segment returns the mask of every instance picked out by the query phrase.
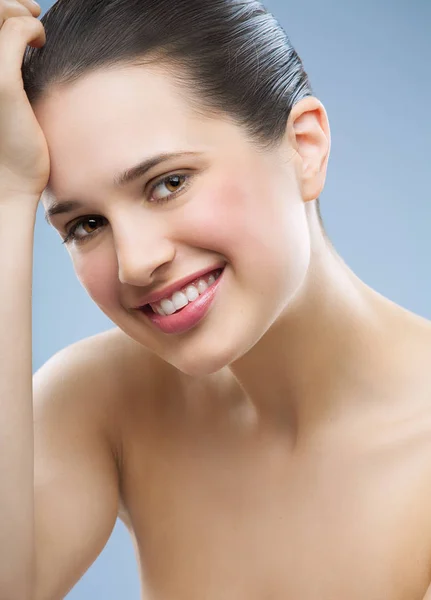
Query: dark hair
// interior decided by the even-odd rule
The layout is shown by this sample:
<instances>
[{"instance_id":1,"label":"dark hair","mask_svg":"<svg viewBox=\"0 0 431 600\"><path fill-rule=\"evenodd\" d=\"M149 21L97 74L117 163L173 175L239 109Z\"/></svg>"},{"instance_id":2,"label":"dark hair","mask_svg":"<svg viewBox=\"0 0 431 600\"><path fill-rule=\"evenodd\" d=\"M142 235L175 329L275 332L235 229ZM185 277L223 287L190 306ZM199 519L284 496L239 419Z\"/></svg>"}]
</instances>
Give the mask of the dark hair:
<instances>
[{"instance_id":1,"label":"dark hair","mask_svg":"<svg viewBox=\"0 0 431 600\"><path fill-rule=\"evenodd\" d=\"M114 67L120 64L155 64L165 69L182 85L196 92L192 100L196 109L227 115L244 128L251 139L261 148L275 147L282 139L289 113L296 102L313 93L301 61L281 26L258 0L58 0L41 19L48 39L42 49L27 47L24 57L22 69L25 90L31 103L35 103L52 86L70 83L96 69ZM318 198L315 205L323 229Z\"/></svg>"}]
</instances>

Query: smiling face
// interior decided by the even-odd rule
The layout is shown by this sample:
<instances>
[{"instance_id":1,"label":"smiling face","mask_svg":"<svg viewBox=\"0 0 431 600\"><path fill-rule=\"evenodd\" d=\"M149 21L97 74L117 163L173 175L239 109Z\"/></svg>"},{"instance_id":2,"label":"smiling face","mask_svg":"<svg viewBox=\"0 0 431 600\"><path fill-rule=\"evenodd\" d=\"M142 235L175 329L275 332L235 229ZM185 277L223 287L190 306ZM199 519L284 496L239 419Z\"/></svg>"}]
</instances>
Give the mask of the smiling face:
<instances>
[{"instance_id":1,"label":"smiling face","mask_svg":"<svg viewBox=\"0 0 431 600\"><path fill-rule=\"evenodd\" d=\"M243 129L224 116L208 118L196 114L166 74L147 67L128 67L95 72L65 87L54 88L34 109L47 139L51 158L50 192L42 198L45 209L69 199L78 203L70 212L53 215L50 221L64 239L78 219L85 218L75 230L76 238L66 243L78 278L101 310L127 334L185 373L199 375L214 372L240 357L259 340L287 306L304 281L310 258L310 238L301 183L298 179L298 155L287 140L276 150L261 152L248 140ZM195 274L210 271L219 266L224 266L212 303L199 323L182 333L166 334L145 313L134 308L150 294ZM141 162L157 155L180 153L153 166L138 178L118 184L119 175Z\"/></svg>"}]
</instances>

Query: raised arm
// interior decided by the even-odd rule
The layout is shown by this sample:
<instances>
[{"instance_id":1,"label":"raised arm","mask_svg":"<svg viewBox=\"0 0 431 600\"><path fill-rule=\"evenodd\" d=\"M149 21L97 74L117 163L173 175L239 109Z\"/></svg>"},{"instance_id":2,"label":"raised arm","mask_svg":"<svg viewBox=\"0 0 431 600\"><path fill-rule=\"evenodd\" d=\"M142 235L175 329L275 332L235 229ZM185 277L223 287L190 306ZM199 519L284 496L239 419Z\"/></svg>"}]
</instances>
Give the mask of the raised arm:
<instances>
[{"instance_id":1,"label":"raised arm","mask_svg":"<svg viewBox=\"0 0 431 600\"><path fill-rule=\"evenodd\" d=\"M0 600L51 600L62 598L94 560L108 539L117 515L118 485L117 471L106 433L91 407L83 406L84 392L95 384L92 378L85 380L86 363L70 348L55 357L35 375L33 400L32 379L32 317L31 295L34 229L38 201L48 181L50 165L46 141L24 91L21 73L22 58L27 44L42 46L45 42L44 28L36 17L41 11L29 1L0 0Z\"/></svg>"},{"instance_id":2,"label":"raised arm","mask_svg":"<svg viewBox=\"0 0 431 600\"><path fill-rule=\"evenodd\" d=\"M9 18L11 14L31 14L24 6L17 10L11 3L0 0L0 408L0 599L7 600L31 598L35 563L34 542L33 493L33 438L31 328L31 289L34 225L38 201L49 173L49 160L41 131L23 91L20 68L26 44L43 45L45 33L40 22L32 16Z\"/></svg>"}]
</instances>

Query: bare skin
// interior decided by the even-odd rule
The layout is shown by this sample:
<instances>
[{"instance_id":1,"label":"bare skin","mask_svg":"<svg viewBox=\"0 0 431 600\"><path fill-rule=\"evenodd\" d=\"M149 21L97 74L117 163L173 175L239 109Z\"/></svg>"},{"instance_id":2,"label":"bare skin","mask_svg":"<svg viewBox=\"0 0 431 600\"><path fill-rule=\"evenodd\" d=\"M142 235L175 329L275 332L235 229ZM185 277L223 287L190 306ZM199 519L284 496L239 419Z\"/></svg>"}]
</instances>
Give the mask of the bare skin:
<instances>
[{"instance_id":1,"label":"bare skin","mask_svg":"<svg viewBox=\"0 0 431 600\"><path fill-rule=\"evenodd\" d=\"M50 180L42 202L47 213L58 202L73 198L81 205L50 218L63 240L76 220L87 216L79 227L80 239L70 239L67 245L77 276L93 300L118 327L63 349L35 374L33 384L34 443L35 575L33 600L63 598L100 554L119 515L132 535L141 571L143 598L154 600L340 600L429 600L431 592L431 435L431 323L391 303L356 277L337 255L321 231L313 203L323 190L330 145L329 125L324 108L316 98L305 98L293 107L279 148L259 153L237 125L223 115L197 115L163 70L132 67L96 72L66 87L51 89L35 108L38 127L22 95L18 50L2 57L10 72L3 80L2 105L12 116L1 121L3 174L0 199L5 281L10 281L2 324L2 353L11 364L1 370L3 443L7 443L9 430L22 432L5 448L9 466L25 455L17 482L28 492L31 435L31 394L16 382L24 378L21 362L29 369L29 322L22 324L21 296L30 297L29 251L36 201L45 187L48 164L44 138L50 153ZM225 269L212 306L198 324L182 334L165 334L135 306L147 295L222 260ZM33 565L30 504L13 497L13 487L6 498L2 526L14 516L8 535L14 555L15 580L24 548L28 578ZM148 175L120 189L112 178L146 156L177 151L194 152L158 163ZM189 175L189 185L163 205L155 203L151 183L175 172ZM16 49L37 36L28 19L1 26L3 47ZM4 20L34 14L24 3L0 3ZM23 272L16 278L7 259L17 221L23 229L11 252ZM15 582L10 575L0 583L11 597ZM97 230L85 231L89 215L98 215ZM16 136L16 124L26 128L28 137ZM19 103L26 120L12 118Z\"/></svg>"},{"instance_id":2,"label":"bare skin","mask_svg":"<svg viewBox=\"0 0 431 600\"><path fill-rule=\"evenodd\" d=\"M87 240L67 246L78 276L93 299L120 328L95 339L93 355L103 377L115 378L115 397L111 397L112 426L104 419L118 467L119 513L131 532L142 571L143 597L159 600L297 598L312 600L347 598L354 600L422 600L431 580L431 516L428 499L431 493L431 406L430 402L431 324L377 294L353 274L324 238L313 205L324 184L329 146L329 127L323 106L313 97L296 104L287 123L285 143L275 155L257 154L233 123L193 116L161 73L131 70L95 74L67 89L53 91L35 110L50 146L52 166L49 192L42 200L47 211L55 199L90 198L75 215L104 214L112 226L100 225L91 239L85 225L78 230ZM220 257L227 259L217 297L206 317L194 329L179 335L162 334L145 315L130 308L146 293L158 290L205 265L209 267ZM115 192L111 185L112 172L120 171L123 153L130 165L142 154L185 147L200 152L198 159L180 159L158 173L194 167L200 174L195 184L167 209L133 204L135 189ZM74 213L54 216L52 223L63 237ZM92 369L88 386L93 402L97 390ZM80 567L85 570L98 553L94 547ZM102 132L111 112L112 129ZM112 100L111 85L121 97ZM116 102L129 110L120 114Z\"/></svg>"},{"instance_id":3,"label":"bare skin","mask_svg":"<svg viewBox=\"0 0 431 600\"><path fill-rule=\"evenodd\" d=\"M429 584L431 559L431 523L428 498L431 492L430 379L425 367L430 358L430 325L381 301L387 312L387 324L404 331L398 351L415 352L416 364L400 370L399 358L387 347L387 371L384 378L376 374L370 387L345 390L345 411L332 410L300 436L294 436L290 421L271 424L258 417L254 406L227 367L215 375L191 378L168 366L116 328L91 340L96 355L105 357L101 371L114 373L125 395L113 398L113 419L108 429L120 477L119 516L130 531L142 575L142 597L160 600L197 598L226 599L298 598L309 600L340 598L364 599L422 600ZM390 362L397 381L388 384ZM123 356L122 368L118 366L118 355Z\"/></svg>"},{"instance_id":4,"label":"bare skin","mask_svg":"<svg viewBox=\"0 0 431 600\"><path fill-rule=\"evenodd\" d=\"M83 343L92 351L102 379L108 375L118 383L111 397L97 396L98 383L92 368L84 405L97 399L103 416L119 476L119 515L131 533L142 574L142 597L158 600L295 598L307 600L350 598L357 600L422 600L429 584L431 561L431 518L428 499L431 493L431 409L430 399L431 324L397 306L361 283L341 261L336 260L338 279L352 280L352 287L365 303L350 302L347 283L336 298L333 289L326 310L303 312L291 318L291 338L296 352L311 352L311 344L297 342L314 331L313 357L299 354L283 380L305 386L300 395L273 396L278 402L259 403L237 383L239 374L245 383L254 381L255 365L250 355L243 371L235 364L216 373L197 377L186 375L155 356L117 328L75 345L78 354ZM351 326L352 318L344 321L338 305L344 299L350 316L360 311L374 317ZM258 375L266 382L271 369L277 368L273 351L260 365ZM337 335L318 335L332 319L340 325ZM321 366L326 378L311 376ZM111 416L106 420L106 405Z\"/></svg>"}]
</instances>

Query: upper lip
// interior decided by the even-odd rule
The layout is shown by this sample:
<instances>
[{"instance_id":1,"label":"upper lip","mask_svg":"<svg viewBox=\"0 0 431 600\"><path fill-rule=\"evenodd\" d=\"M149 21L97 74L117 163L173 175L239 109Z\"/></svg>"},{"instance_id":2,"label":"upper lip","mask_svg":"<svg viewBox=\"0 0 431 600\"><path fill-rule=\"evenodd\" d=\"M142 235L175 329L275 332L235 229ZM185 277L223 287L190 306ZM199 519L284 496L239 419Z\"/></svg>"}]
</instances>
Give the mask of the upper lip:
<instances>
[{"instance_id":1,"label":"upper lip","mask_svg":"<svg viewBox=\"0 0 431 600\"><path fill-rule=\"evenodd\" d=\"M225 265L225 263L218 263L217 265L205 268L181 279L172 284L161 289L157 290L150 294L143 296L139 302L135 307L137 309L141 308L148 304L155 303L165 298L172 296L174 292L179 291L193 281L215 270L222 269Z\"/></svg>"}]
</instances>

